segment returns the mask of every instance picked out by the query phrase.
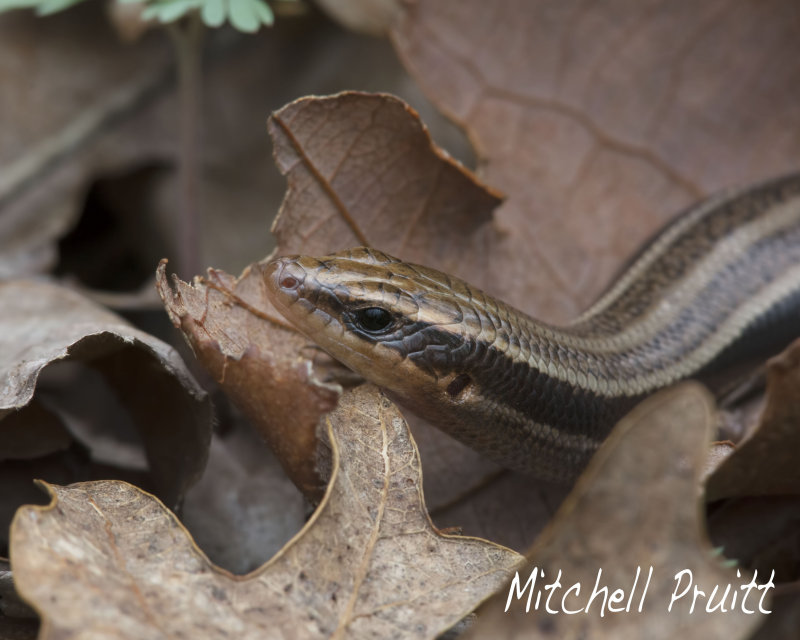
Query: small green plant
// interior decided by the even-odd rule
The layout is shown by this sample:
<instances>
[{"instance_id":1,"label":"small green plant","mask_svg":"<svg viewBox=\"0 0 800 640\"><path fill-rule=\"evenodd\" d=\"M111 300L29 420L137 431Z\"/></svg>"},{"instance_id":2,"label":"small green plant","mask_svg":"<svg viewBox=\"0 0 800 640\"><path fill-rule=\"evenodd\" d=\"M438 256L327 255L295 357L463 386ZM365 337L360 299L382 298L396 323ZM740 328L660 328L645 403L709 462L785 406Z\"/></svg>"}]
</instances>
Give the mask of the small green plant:
<instances>
[{"instance_id":1,"label":"small green plant","mask_svg":"<svg viewBox=\"0 0 800 640\"><path fill-rule=\"evenodd\" d=\"M155 20L165 24L172 23L181 19L191 12L198 12L205 26L214 28L222 26L226 21L238 30L247 33L257 32L262 26L271 26L274 21L274 15L268 4L262 0L117 0L123 4L139 4L143 6L142 19L147 20ZM16 9L34 9L39 16L46 16L69 8L87 0L0 0L0 12Z\"/></svg>"},{"instance_id":2,"label":"small green plant","mask_svg":"<svg viewBox=\"0 0 800 640\"><path fill-rule=\"evenodd\" d=\"M163 23L171 23L194 10L199 13L204 24L209 27L219 27L227 21L239 31L250 33L258 31L263 26L271 26L274 21L274 15L269 6L262 0L151 0L145 4L143 19L156 19ZM139 0L121 0L126 3L136 2Z\"/></svg>"}]
</instances>

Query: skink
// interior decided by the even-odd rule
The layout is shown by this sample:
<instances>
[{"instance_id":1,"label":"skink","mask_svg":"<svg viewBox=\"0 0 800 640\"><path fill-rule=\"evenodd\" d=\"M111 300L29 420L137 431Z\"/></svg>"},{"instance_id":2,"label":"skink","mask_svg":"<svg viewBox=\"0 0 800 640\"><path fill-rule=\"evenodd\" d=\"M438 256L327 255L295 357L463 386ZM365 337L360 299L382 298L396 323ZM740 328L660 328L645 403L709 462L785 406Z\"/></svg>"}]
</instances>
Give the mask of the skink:
<instances>
[{"instance_id":1,"label":"skink","mask_svg":"<svg viewBox=\"0 0 800 640\"><path fill-rule=\"evenodd\" d=\"M454 277L423 266L407 263L371 248L357 248L323 257L293 256L277 258L263 267L268 289L276 308L299 330L356 373L386 389L399 402L468 445L509 467L550 480L570 480L582 469L617 421L644 396L684 378L704 378L739 358L772 352L800 334L800 174L720 195L689 208L655 237L599 300L569 326L555 326L540 322Z\"/></svg>"}]
</instances>

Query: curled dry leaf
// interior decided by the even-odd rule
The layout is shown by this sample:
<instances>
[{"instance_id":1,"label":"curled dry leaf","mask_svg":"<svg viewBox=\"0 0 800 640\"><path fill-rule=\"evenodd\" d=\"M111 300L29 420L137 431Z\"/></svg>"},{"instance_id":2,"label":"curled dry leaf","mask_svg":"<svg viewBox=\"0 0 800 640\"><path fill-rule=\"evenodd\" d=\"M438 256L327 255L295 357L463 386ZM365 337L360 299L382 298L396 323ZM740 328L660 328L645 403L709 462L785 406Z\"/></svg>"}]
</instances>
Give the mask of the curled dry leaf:
<instances>
[{"instance_id":1,"label":"curled dry leaf","mask_svg":"<svg viewBox=\"0 0 800 640\"><path fill-rule=\"evenodd\" d=\"M247 576L235 577L211 565L173 515L151 496L128 484L112 481L48 487L54 499L49 507L21 508L12 526L12 556L17 588L44 618L41 638L69 638L95 633L110 637L143 637L153 634L211 638L294 638L343 637L432 638L458 621L495 590L522 558L507 549L479 539L440 535L431 525L422 498L419 460L403 418L374 388L363 387L348 394L326 421L333 454L333 478L323 501L304 529L267 565Z\"/></svg>"},{"instance_id":2,"label":"curled dry leaf","mask_svg":"<svg viewBox=\"0 0 800 640\"><path fill-rule=\"evenodd\" d=\"M768 361L766 404L759 419L757 428L716 470L710 477L706 486L707 500L713 500L734 496L800 495L800 466L796 457L800 449L800 339L781 354Z\"/></svg>"},{"instance_id":3,"label":"curled dry leaf","mask_svg":"<svg viewBox=\"0 0 800 640\"><path fill-rule=\"evenodd\" d=\"M324 480L316 470L317 425L321 417L335 407L340 391L338 386L322 382L313 372L310 361L300 356L308 341L296 333L282 327L265 294L259 263L249 266L238 279L217 270L210 270L207 281L196 281L192 286L174 277L172 290L166 278L166 263L162 261L157 274L157 286L172 322L183 331L200 362L248 417L273 450L290 477L305 494L318 499L324 490Z\"/></svg>"},{"instance_id":4,"label":"curled dry leaf","mask_svg":"<svg viewBox=\"0 0 800 640\"><path fill-rule=\"evenodd\" d=\"M751 581L746 571L723 568L705 536L697 488L712 423L713 401L700 386L687 383L656 395L637 407L616 426L549 525L527 555L528 565L519 571L521 589L535 567L545 574L536 580L530 613L525 613L528 591L504 612L509 596L509 584L485 607L469 637L518 638L641 638L645 629L647 638L672 638L691 630L691 637L746 638L763 617L759 614L748 615L741 610L742 596L738 586ZM711 597L717 605L729 583L737 592L739 605L732 607L729 592L725 611L707 615L705 608L714 586L721 585ZM602 594L580 615L550 615L543 610L549 593L554 594L549 606L557 611L586 609L595 583L609 588L605 599ZM673 594L681 592L689 580L705 592L691 612L692 592L674 602L671 612L668 608ZM756 609L763 592L753 592L747 602L747 609ZM558 578L561 586L550 593L542 586ZM624 591L623 601L608 598L618 588ZM580 584L580 592L565 593L573 584ZM539 592L543 593L538 611L534 606ZM687 570L692 573L682 574L679 591L677 576ZM620 610L616 615L609 608L609 603ZM766 582L769 576L759 576L759 582ZM769 610L769 597L762 600Z\"/></svg>"},{"instance_id":5,"label":"curled dry leaf","mask_svg":"<svg viewBox=\"0 0 800 640\"><path fill-rule=\"evenodd\" d=\"M399 99L389 95L346 92L327 98L300 98L272 114L268 126L275 148L275 161L287 177L289 189L273 226L279 254L300 253L319 255L359 245L371 245L414 262L425 262L483 285L487 258L483 245L491 234L491 213L500 201L500 195L479 182L472 174L435 145L415 111Z\"/></svg>"},{"instance_id":6,"label":"curled dry leaf","mask_svg":"<svg viewBox=\"0 0 800 640\"><path fill-rule=\"evenodd\" d=\"M12 469L11 461L24 461L27 485L35 477L64 479L63 475L48 475L54 468L54 454L74 452L78 440L72 427L81 417L69 415L73 408L61 400L79 394L70 377L50 378L48 392L41 391L41 379L55 363L80 363L105 382L105 398L102 393L84 401L98 405L110 400L115 410L111 417L118 422L130 421L138 432L149 464L151 486L167 504L176 505L202 472L211 434L211 417L208 399L172 348L153 337L132 327L119 317L95 305L75 292L48 283L33 281L7 281L0 284L0 377L5 383L0 389L0 438L5 469ZM81 444L91 450L104 445L103 429L109 425L95 425L96 432ZM42 467L37 466L34 460L42 460ZM90 478L88 466L83 477Z\"/></svg>"}]
</instances>

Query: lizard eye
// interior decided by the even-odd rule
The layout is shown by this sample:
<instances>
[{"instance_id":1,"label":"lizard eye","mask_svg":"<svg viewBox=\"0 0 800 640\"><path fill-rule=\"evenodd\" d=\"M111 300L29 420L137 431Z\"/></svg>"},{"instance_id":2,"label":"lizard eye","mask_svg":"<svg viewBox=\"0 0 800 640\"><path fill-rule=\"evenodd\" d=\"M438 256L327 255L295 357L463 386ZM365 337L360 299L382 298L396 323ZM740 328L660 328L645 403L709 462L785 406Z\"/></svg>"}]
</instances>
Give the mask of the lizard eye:
<instances>
[{"instance_id":1,"label":"lizard eye","mask_svg":"<svg viewBox=\"0 0 800 640\"><path fill-rule=\"evenodd\" d=\"M366 332L376 334L383 332L390 328L394 324L392 314L387 310L377 307L368 307L356 311L354 315L355 324L361 329Z\"/></svg>"}]
</instances>

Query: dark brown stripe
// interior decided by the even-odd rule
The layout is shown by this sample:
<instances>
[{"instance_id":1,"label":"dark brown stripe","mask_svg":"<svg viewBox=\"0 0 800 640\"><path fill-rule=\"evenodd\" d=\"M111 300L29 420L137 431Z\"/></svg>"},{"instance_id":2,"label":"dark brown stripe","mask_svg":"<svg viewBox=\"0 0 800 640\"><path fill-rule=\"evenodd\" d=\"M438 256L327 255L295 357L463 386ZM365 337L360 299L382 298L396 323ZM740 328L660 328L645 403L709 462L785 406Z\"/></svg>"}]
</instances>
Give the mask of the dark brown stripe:
<instances>
[{"instance_id":1,"label":"dark brown stripe","mask_svg":"<svg viewBox=\"0 0 800 640\"><path fill-rule=\"evenodd\" d=\"M577 332L595 335L615 333L646 313L663 295L665 291L688 274L699 262L712 252L716 243L735 230L768 215L771 209L794 199L800 198L800 176L795 174L767 182L747 190L727 201L722 201L677 238L609 307L573 328ZM693 211L707 205L704 201L689 208L676 217L671 224L657 232L654 236L618 276L612 280L611 287L629 271L654 243ZM753 265L748 260L751 270Z\"/></svg>"}]
</instances>

